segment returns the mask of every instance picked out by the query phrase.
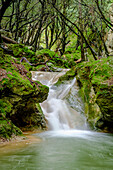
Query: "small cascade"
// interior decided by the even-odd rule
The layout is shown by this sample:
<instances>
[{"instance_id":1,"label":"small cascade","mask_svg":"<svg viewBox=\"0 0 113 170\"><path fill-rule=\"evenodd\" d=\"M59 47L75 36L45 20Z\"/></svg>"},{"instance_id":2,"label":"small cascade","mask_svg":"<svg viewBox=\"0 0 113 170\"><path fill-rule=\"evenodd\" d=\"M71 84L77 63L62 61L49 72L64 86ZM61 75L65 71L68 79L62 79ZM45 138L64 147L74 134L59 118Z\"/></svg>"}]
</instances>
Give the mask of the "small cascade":
<instances>
[{"instance_id":1,"label":"small cascade","mask_svg":"<svg viewBox=\"0 0 113 170\"><path fill-rule=\"evenodd\" d=\"M81 115L75 110L70 107L68 103L64 100L70 91L71 88L75 85L76 79L75 77L72 81L70 81L65 84L61 84L60 86L56 87L54 84L58 81L59 77L65 74L67 70L63 70L62 72L32 72L32 79L40 81L43 84L49 86L49 94L47 100L40 104L44 114L48 122L48 129L51 130L59 131L60 130L64 130L77 129L77 128L81 129L82 126L84 130L86 122L82 115ZM78 125L79 123L79 127Z\"/></svg>"},{"instance_id":2,"label":"small cascade","mask_svg":"<svg viewBox=\"0 0 113 170\"><path fill-rule=\"evenodd\" d=\"M66 85L66 87L62 89L62 88L58 90L58 89L53 86L50 87L50 91L49 94L48 99L41 104L42 109L45 115L47 120L48 120L48 126L50 130L59 130L63 129L68 130L71 128L75 128L73 127L71 111L65 101L62 100L68 92L72 85L73 85L73 81L72 84L68 85ZM75 78L74 81L75 83Z\"/></svg>"}]
</instances>

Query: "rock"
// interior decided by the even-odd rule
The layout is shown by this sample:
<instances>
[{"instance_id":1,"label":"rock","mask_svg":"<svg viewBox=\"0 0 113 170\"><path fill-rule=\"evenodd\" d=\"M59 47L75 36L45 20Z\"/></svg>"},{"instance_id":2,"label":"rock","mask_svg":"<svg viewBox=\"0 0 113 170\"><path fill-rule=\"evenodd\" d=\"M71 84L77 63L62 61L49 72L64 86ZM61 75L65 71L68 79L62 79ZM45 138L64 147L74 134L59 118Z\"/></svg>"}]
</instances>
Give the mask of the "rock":
<instances>
[{"instance_id":1,"label":"rock","mask_svg":"<svg viewBox=\"0 0 113 170\"><path fill-rule=\"evenodd\" d=\"M113 61L112 57L110 57L106 59L101 59L101 61L99 61L89 62L81 65L81 64L76 66L77 76L76 76L78 84L79 84L80 88L80 93L85 104L85 113L88 121L93 129L99 129L106 132L113 132L113 104L112 106L113 100L113 83L112 79L113 71Z\"/></svg>"},{"instance_id":2,"label":"rock","mask_svg":"<svg viewBox=\"0 0 113 170\"><path fill-rule=\"evenodd\" d=\"M113 131L113 104L112 106L113 100L113 88L112 86L110 87L106 85L106 87L102 88L103 87L99 87L97 95L97 97L96 101L98 105L100 108L101 112L103 116L101 122L103 121L103 129L105 126L108 131Z\"/></svg>"},{"instance_id":3,"label":"rock","mask_svg":"<svg viewBox=\"0 0 113 170\"><path fill-rule=\"evenodd\" d=\"M74 67L73 69L65 69L65 71L67 71L63 76L59 77L59 78L56 84L54 85L58 85L64 82L64 84L66 80L70 80L74 78L76 74L75 71Z\"/></svg>"},{"instance_id":4,"label":"rock","mask_svg":"<svg viewBox=\"0 0 113 170\"><path fill-rule=\"evenodd\" d=\"M42 129L46 127L47 126L43 123L45 122L45 118L43 114L37 105L42 102L47 99L49 89L47 86L43 85L39 82L35 82L31 80L31 73L21 64L14 58L10 56L6 55L3 54L0 58L0 95L1 93L0 100L0 136L8 138L9 137L10 138L13 134L17 135L22 133L23 132L19 129L28 129L33 127L42 128Z\"/></svg>"}]
</instances>

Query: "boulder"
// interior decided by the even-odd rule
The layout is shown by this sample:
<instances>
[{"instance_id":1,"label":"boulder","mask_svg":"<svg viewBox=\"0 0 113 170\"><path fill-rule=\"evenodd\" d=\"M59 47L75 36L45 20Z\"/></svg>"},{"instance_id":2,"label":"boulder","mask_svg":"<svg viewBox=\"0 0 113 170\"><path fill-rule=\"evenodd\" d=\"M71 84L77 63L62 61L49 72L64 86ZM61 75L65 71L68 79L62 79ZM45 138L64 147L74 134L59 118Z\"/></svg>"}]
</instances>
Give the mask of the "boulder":
<instances>
[{"instance_id":1,"label":"boulder","mask_svg":"<svg viewBox=\"0 0 113 170\"><path fill-rule=\"evenodd\" d=\"M84 102L85 106L85 112L87 119L89 123L93 129L99 129L105 132L113 132L113 86L113 61L112 57L107 57L109 58L104 58L100 60L92 62L83 63L76 66L76 70L77 76L76 76L78 84L80 88L80 93Z\"/></svg>"},{"instance_id":2,"label":"boulder","mask_svg":"<svg viewBox=\"0 0 113 170\"><path fill-rule=\"evenodd\" d=\"M31 80L31 74L19 61L14 58L8 55L4 55L1 49L0 50L1 55L0 58L0 109L0 136L5 137L10 137L14 134L17 135L22 133L21 130L31 128L35 126L38 128L42 129L46 127L45 117L39 108L39 103L43 102L47 98L49 89L47 86L43 85L39 82L35 82Z\"/></svg>"}]
</instances>

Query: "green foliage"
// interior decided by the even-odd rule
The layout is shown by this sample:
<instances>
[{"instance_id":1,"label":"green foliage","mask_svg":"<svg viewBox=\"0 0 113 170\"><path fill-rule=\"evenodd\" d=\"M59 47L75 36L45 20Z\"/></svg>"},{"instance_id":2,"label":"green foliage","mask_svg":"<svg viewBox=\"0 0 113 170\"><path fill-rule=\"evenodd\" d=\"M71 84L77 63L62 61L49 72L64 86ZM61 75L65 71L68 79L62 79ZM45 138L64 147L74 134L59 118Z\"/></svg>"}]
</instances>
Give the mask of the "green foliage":
<instances>
[{"instance_id":1,"label":"green foliage","mask_svg":"<svg viewBox=\"0 0 113 170\"><path fill-rule=\"evenodd\" d=\"M70 54L65 54L65 56L59 57L61 56L57 56L59 55L53 51L52 51L48 49L44 49L36 52L37 56L38 59L42 62L49 60L49 62L50 62L55 66L57 66L66 68L73 67L71 66L75 65L74 61L75 55L74 58L72 54L72 58ZM36 67L39 68L39 67L40 66Z\"/></svg>"},{"instance_id":2,"label":"green foliage","mask_svg":"<svg viewBox=\"0 0 113 170\"><path fill-rule=\"evenodd\" d=\"M63 58L64 56L64 64L67 64L67 68L70 68L74 66L75 65L75 61L79 59L80 59L81 55L80 51L77 50L75 53L67 54L65 54L61 57Z\"/></svg>"}]
</instances>

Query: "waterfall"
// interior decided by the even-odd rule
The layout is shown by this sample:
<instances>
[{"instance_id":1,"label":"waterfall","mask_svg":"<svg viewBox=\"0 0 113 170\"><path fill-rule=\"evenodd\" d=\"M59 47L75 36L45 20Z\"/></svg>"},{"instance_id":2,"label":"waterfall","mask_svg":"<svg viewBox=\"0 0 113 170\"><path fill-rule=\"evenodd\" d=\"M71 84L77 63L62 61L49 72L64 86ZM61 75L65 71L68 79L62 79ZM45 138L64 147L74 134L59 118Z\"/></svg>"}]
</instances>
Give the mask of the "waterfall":
<instances>
[{"instance_id":1,"label":"waterfall","mask_svg":"<svg viewBox=\"0 0 113 170\"><path fill-rule=\"evenodd\" d=\"M67 82L69 83L61 84L60 86L56 87L54 84L58 81L59 77L65 74L67 70L63 70L62 72L32 72L32 79L40 81L43 84L49 86L49 94L47 100L40 104L44 114L48 122L48 130L67 130L80 128L78 129L84 129L86 122L83 116L75 110L69 106L69 105L65 99L65 98L69 93L71 89L75 84L76 80L76 78L75 78L71 81ZM79 127L78 125L79 123Z\"/></svg>"}]
</instances>

